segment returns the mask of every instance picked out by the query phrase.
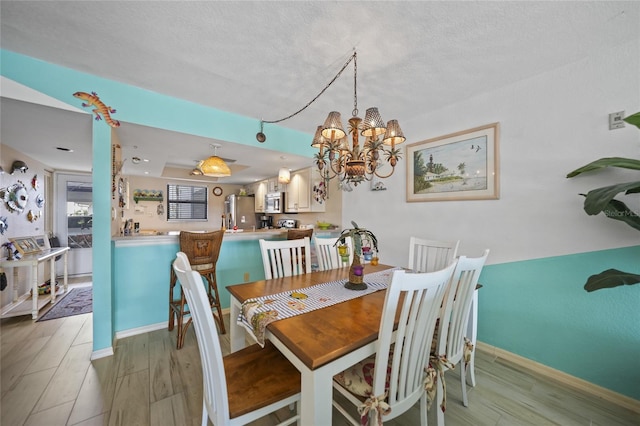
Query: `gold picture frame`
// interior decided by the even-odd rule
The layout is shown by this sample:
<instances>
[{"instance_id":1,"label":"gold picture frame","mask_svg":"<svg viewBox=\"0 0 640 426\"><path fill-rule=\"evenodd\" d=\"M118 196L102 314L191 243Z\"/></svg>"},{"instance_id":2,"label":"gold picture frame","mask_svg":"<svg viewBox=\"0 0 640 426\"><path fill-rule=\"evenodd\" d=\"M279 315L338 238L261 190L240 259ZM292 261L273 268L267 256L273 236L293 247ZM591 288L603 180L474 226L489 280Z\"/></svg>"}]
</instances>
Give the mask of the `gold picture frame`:
<instances>
[{"instance_id":1,"label":"gold picture frame","mask_svg":"<svg viewBox=\"0 0 640 426\"><path fill-rule=\"evenodd\" d=\"M34 237L18 237L14 238L8 238L14 245L19 252L23 255L41 252L41 248L39 247L38 243Z\"/></svg>"},{"instance_id":2,"label":"gold picture frame","mask_svg":"<svg viewBox=\"0 0 640 426\"><path fill-rule=\"evenodd\" d=\"M408 145L406 154L407 162L407 181L406 198L407 202L443 201L499 199L499 122L482 126L434 138Z\"/></svg>"}]
</instances>

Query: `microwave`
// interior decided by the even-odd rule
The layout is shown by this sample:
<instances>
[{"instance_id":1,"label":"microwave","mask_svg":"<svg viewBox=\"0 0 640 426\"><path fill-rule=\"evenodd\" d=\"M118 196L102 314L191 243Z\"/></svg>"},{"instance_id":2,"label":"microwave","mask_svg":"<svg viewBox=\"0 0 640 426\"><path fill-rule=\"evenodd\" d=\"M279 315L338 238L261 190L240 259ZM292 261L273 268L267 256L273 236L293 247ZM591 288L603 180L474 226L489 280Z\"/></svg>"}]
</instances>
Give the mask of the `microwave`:
<instances>
[{"instance_id":1,"label":"microwave","mask_svg":"<svg viewBox=\"0 0 640 426\"><path fill-rule=\"evenodd\" d=\"M284 213L284 192L275 192L273 193L267 193L265 196L265 213Z\"/></svg>"}]
</instances>

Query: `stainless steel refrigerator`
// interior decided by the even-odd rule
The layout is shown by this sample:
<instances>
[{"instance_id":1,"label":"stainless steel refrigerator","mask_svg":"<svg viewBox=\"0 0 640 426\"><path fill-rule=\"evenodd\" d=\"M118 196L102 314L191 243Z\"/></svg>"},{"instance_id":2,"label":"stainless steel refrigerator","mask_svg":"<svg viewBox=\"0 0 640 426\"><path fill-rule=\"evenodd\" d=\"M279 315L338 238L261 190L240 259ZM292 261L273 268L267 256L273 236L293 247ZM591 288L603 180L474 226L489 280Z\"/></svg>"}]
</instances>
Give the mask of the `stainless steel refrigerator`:
<instances>
[{"instance_id":1,"label":"stainless steel refrigerator","mask_svg":"<svg viewBox=\"0 0 640 426\"><path fill-rule=\"evenodd\" d=\"M255 200L254 196L240 196L232 193L225 198L225 219L227 229L233 229L234 225L241 229L248 231L255 230L256 226Z\"/></svg>"}]
</instances>

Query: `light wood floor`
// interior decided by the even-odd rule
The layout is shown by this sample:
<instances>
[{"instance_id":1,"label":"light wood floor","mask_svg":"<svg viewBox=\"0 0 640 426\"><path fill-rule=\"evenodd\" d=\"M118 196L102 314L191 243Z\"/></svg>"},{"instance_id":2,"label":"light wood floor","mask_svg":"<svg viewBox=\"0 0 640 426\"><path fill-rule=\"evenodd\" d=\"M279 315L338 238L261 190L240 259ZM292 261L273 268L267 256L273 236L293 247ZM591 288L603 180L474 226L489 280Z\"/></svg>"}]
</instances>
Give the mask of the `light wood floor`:
<instances>
[{"instance_id":1,"label":"light wood floor","mask_svg":"<svg viewBox=\"0 0 640 426\"><path fill-rule=\"evenodd\" d=\"M117 342L114 356L91 362L92 342L92 314L76 316L35 323L28 316L7 319L0 322L1 374L0 424L8 426L103 425L141 426L201 425L202 382L199 355L192 327L188 332L183 350L175 350L175 333L162 330L123 339ZM476 373L478 385L469 389L469 409L461 405L459 378L455 371L447 373L448 397L446 420L448 426L465 425L640 425L640 417L632 412L519 370L503 360L492 358L485 353L478 351ZM389 426L419 425L418 406L398 418L385 424ZM285 409L275 415L256 421L253 426L274 425L277 417L289 415ZM334 425L347 425L344 419L334 410ZM430 424L435 425L435 407L431 407L429 417ZM227 336L222 336L223 349L228 351L229 345Z\"/></svg>"}]
</instances>

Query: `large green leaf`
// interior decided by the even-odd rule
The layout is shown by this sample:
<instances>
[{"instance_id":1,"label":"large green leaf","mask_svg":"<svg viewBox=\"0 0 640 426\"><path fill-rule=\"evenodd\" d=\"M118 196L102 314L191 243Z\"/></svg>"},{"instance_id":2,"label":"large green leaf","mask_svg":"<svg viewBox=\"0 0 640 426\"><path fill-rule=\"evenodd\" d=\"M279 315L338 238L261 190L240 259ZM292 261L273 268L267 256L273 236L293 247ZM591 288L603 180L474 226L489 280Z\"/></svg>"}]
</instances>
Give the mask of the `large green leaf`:
<instances>
[{"instance_id":1,"label":"large green leaf","mask_svg":"<svg viewBox=\"0 0 640 426\"><path fill-rule=\"evenodd\" d=\"M584 209L587 214L592 215L598 214L604 210L609 204L609 203L618 193L623 192L629 194L637 192L640 187L640 181L622 183L605 187L598 188L590 191L587 193L584 204Z\"/></svg>"},{"instance_id":2,"label":"large green leaf","mask_svg":"<svg viewBox=\"0 0 640 426\"><path fill-rule=\"evenodd\" d=\"M566 177L569 178L574 177L582 173L588 172L601 169L608 167L615 167L636 170L640 170L640 160L620 157L606 157L594 161L569 173Z\"/></svg>"},{"instance_id":3,"label":"large green leaf","mask_svg":"<svg viewBox=\"0 0 640 426\"><path fill-rule=\"evenodd\" d=\"M630 124L634 125L639 128L640 128L640 112L638 113L636 113L628 117L624 118L624 122L625 121Z\"/></svg>"},{"instance_id":4,"label":"large green leaf","mask_svg":"<svg viewBox=\"0 0 640 426\"><path fill-rule=\"evenodd\" d=\"M584 289L588 292L606 288L611 288L623 285L631 285L640 283L640 275L621 271L614 269L610 269L600 273L600 274L590 276L585 284Z\"/></svg>"}]
</instances>

